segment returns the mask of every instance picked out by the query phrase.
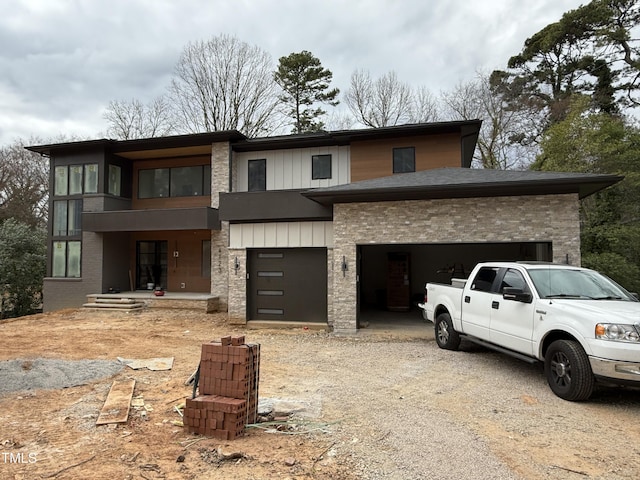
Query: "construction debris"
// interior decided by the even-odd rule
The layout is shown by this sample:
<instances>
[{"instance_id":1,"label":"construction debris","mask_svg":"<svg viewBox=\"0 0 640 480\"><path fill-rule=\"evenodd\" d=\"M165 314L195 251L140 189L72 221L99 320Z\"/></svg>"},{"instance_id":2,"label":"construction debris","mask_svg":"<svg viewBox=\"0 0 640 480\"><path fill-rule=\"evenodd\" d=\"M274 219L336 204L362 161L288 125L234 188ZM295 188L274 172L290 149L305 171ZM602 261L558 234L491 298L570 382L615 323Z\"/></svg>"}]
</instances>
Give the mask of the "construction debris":
<instances>
[{"instance_id":1,"label":"construction debris","mask_svg":"<svg viewBox=\"0 0 640 480\"><path fill-rule=\"evenodd\" d=\"M95 425L123 423L127 422L128 417L135 384L135 380L126 380L122 381L114 381Z\"/></svg>"},{"instance_id":2,"label":"construction debris","mask_svg":"<svg viewBox=\"0 0 640 480\"><path fill-rule=\"evenodd\" d=\"M259 344L246 344L244 336L225 336L218 342L212 342L202 345L202 350L199 371L197 377L199 396L186 399L183 421L189 432L196 433L224 440L231 440L243 434L245 425L255 423L257 419L260 348Z\"/></svg>"},{"instance_id":3,"label":"construction debris","mask_svg":"<svg viewBox=\"0 0 640 480\"><path fill-rule=\"evenodd\" d=\"M121 363L135 370L146 368L152 371L158 371L171 370L173 365L174 357L159 358L141 359L128 359L117 357L117 360Z\"/></svg>"}]
</instances>

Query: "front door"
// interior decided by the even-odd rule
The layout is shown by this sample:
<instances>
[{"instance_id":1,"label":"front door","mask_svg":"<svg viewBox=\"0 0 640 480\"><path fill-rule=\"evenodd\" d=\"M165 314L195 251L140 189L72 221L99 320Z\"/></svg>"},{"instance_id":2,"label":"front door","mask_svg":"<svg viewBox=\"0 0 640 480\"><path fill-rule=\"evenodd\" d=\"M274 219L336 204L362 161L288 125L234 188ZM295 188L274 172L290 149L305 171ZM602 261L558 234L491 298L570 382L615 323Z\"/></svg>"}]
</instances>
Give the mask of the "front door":
<instances>
[{"instance_id":1,"label":"front door","mask_svg":"<svg viewBox=\"0 0 640 480\"><path fill-rule=\"evenodd\" d=\"M167 283L168 241L138 241L136 244L137 259L136 264L136 288L145 290L160 286L166 289Z\"/></svg>"}]
</instances>

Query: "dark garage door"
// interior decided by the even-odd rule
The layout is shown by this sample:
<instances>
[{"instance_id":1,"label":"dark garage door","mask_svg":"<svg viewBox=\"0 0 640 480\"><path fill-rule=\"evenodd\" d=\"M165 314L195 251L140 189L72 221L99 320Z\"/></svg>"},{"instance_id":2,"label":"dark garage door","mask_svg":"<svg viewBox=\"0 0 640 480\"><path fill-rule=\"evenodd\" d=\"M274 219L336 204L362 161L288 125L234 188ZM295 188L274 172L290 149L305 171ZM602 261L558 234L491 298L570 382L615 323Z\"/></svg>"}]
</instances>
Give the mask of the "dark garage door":
<instances>
[{"instance_id":1,"label":"dark garage door","mask_svg":"<svg viewBox=\"0 0 640 480\"><path fill-rule=\"evenodd\" d=\"M271 320L317 322L327 323L327 254L325 248L301 248L297 249L248 249L247 310L248 320Z\"/></svg>"}]
</instances>

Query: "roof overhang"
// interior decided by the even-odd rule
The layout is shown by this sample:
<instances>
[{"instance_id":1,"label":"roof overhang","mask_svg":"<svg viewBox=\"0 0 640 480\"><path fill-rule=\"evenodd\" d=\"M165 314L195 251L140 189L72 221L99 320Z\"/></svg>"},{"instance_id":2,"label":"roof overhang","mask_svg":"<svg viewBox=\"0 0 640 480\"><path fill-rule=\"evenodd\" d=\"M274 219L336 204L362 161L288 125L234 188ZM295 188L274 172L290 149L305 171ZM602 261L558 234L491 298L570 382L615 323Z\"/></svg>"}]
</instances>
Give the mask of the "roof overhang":
<instances>
[{"instance_id":1,"label":"roof overhang","mask_svg":"<svg viewBox=\"0 0 640 480\"><path fill-rule=\"evenodd\" d=\"M331 206L322 205L303 196L300 191L290 190L286 191L244 192L220 193L220 220L228 221L233 223L291 221L331 220L333 211Z\"/></svg>"},{"instance_id":2,"label":"roof overhang","mask_svg":"<svg viewBox=\"0 0 640 480\"><path fill-rule=\"evenodd\" d=\"M211 154L211 144L221 142L234 142L246 139L243 134L234 130L224 131L141 139L125 140L101 139L85 141L60 143L26 147L28 150L48 156L59 154L65 154L97 149L101 149L122 157L132 159L174 157L207 154Z\"/></svg>"},{"instance_id":3,"label":"roof overhang","mask_svg":"<svg viewBox=\"0 0 640 480\"><path fill-rule=\"evenodd\" d=\"M566 194L573 193L577 194L581 199L621 181L623 177L615 175L607 175L553 172L486 170L459 168L444 168L419 172L402 174L333 187L320 188L303 192L303 196L325 205L340 203L456 198L537 195Z\"/></svg>"},{"instance_id":4,"label":"roof overhang","mask_svg":"<svg viewBox=\"0 0 640 480\"><path fill-rule=\"evenodd\" d=\"M298 148L333 145L347 145L354 141L375 140L379 139L442 134L451 133L460 133L463 138L469 138L475 145L482 121L478 120L425 123L400 125L387 127L345 130L312 133L248 139L234 144L233 150L239 152L280 149Z\"/></svg>"},{"instance_id":5,"label":"roof overhang","mask_svg":"<svg viewBox=\"0 0 640 480\"><path fill-rule=\"evenodd\" d=\"M83 212L82 217L83 230L93 232L122 232L145 231L192 230L220 230L220 222L218 216L218 210L208 207L198 207L196 208L166 209L132 210L106 211L100 212Z\"/></svg>"}]
</instances>

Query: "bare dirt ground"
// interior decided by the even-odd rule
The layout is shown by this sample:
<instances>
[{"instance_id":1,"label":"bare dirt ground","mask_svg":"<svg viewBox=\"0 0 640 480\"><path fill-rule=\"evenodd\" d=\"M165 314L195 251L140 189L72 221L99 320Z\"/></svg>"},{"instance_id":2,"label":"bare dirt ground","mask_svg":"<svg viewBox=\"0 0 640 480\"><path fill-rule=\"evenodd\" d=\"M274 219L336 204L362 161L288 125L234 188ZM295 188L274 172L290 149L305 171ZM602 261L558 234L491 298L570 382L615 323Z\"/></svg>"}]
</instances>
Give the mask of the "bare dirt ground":
<instances>
[{"instance_id":1,"label":"bare dirt ground","mask_svg":"<svg viewBox=\"0 0 640 480\"><path fill-rule=\"evenodd\" d=\"M640 391L631 389L600 389L590 402L578 404L562 401L549 392L540 369L472 346L459 353L439 350L428 334L417 338L392 332L375 335L364 332L351 339L299 328L287 331L230 329L221 314L207 315L191 311L146 310L135 314L70 310L0 322L1 360L22 360L26 372L37 359L112 360L119 358L175 357L171 371L132 370L126 367L114 375L69 388L12 391L0 393L0 479L78 478L113 479L363 479L467 478L634 479L640 477ZM175 409L192 391L184 383L198 364L201 344L228 334L244 334L248 342L261 344L260 398L292 399L305 408L278 433L252 427L242 438L227 442L190 435L179 424L181 417ZM94 425L114 379L136 379L134 397L142 397L147 408L132 409L127 423L116 426Z\"/></svg>"}]
</instances>

